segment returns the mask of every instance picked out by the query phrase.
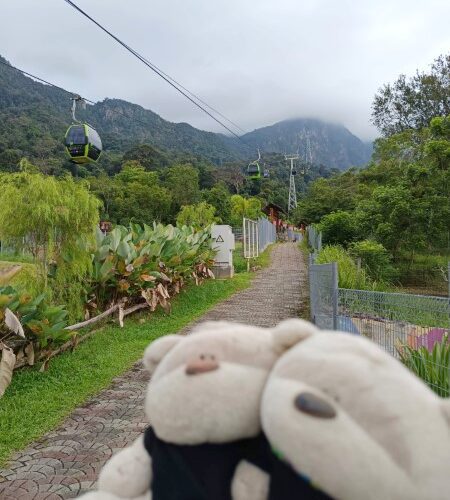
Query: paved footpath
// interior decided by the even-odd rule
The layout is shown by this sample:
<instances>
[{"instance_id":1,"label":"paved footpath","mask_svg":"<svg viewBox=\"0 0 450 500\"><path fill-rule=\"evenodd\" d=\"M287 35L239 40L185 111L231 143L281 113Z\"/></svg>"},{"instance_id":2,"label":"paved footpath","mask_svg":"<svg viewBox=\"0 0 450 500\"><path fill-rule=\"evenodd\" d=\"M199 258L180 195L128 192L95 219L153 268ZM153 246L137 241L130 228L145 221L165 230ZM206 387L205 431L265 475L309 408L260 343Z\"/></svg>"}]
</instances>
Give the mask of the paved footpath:
<instances>
[{"instance_id":1,"label":"paved footpath","mask_svg":"<svg viewBox=\"0 0 450 500\"><path fill-rule=\"evenodd\" d=\"M98 394L72 413L57 429L12 457L7 469L0 469L0 500L15 499L62 499L73 498L93 488L98 474L102 466L113 454L133 442L148 424L142 409L148 375L138 362L132 369L114 380L111 386ZM286 318L298 316L304 305L307 294L306 280L307 276L303 257L296 244L286 243L273 247L271 266L258 272L251 287L234 295L229 299L219 304L203 316L200 321L209 320L226 320L270 327ZM188 333L195 324L191 324L179 333Z\"/></svg>"}]
</instances>

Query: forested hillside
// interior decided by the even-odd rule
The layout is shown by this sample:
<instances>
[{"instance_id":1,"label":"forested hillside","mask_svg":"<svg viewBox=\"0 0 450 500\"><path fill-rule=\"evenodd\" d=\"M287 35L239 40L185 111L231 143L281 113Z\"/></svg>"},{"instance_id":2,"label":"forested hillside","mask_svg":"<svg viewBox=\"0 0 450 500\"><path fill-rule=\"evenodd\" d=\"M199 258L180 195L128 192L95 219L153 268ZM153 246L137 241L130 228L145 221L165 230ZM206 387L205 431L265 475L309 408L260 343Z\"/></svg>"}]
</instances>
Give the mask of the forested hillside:
<instances>
[{"instance_id":1,"label":"forested hillside","mask_svg":"<svg viewBox=\"0 0 450 500\"><path fill-rule=\"evenodd\" d=\"M171 154L187 154L204 158L217 165L236 160L246 161L254 156L258 147L265 152L281 153L298 151L303 155L306 135L310 138L313 163L341 169L365 164L369 160L371 146L363 143L342 126L324 123L317 120L303 119L286 121L245 134L241 140L221 134L199 130L186 123L173 123L165 120L155 113L140 106L118 99L107 98L77 113L80 119L91 123L101 135L105 149L100 168L108 172L117 170L123 154L137 146L145 144ZM70 107L70 93L37 82L10 68L0 65L0 170L7 171L14 170L21 158L25 157L35 163L48 173L58 173L62 167L60 162L66 159L61 142L71 118Z\"/></svg>"},{"instance_id":2,"label":"forested hillside","mask_svg":"<svg viewBox=\"0 0 450 500\"><path fill-rule=\"evenodd\" d=\"M326 165L332 168L345 169L352 166L362 166L369 161L372 151L372 143L364 143L343 126L329 123L314 119L294 119L280 122L270 126L258 129L243 136L244 140L255 147L261 146L262 151L282 153L290 153L298 151L301 156L307 155L308 139L310 144L310 151L313 162Z\"/></svg>"}]
</instances>

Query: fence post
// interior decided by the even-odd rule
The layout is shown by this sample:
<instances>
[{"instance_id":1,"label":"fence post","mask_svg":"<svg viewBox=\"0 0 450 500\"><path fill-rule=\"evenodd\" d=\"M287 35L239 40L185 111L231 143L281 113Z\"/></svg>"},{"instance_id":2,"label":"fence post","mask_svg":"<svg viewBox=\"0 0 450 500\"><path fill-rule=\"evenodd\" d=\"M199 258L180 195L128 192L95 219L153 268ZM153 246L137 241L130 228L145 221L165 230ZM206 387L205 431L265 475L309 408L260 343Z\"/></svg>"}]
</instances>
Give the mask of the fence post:
<instances>
[{"instance_id":1,"label":"fence post","mask_svg":"<svg viewBox=\"0 0 450 500\"><path fill-rule=\"evenodd\" d=\"M333 261L332 266L332 285L333 289L332 294L333 320L333 329L338 331L338 270L337 263Z\"/></svg>"}]
</instances>

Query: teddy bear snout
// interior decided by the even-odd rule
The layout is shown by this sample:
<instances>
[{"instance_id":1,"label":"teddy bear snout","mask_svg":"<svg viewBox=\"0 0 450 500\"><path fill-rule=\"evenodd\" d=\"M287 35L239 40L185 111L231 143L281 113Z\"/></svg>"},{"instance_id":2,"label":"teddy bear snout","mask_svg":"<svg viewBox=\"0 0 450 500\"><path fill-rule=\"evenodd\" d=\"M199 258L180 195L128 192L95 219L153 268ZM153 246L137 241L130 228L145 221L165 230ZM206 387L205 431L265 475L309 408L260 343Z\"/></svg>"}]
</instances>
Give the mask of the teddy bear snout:
<instances>
[{"instance_id":1,"label":"teddy bear snout","mask_svg":"<svg viewBox=\"0 0 450 500\"><path fill-rule=\"evenodd\" d=\"M186 375L195 375L210 372L219 369L219 364L214 355L202 354L199 357L191 360L187 363L185 371Z\"/></svg>"},{"instance_id":2,"label":"teddy bear snout","mask_svg":"<svg viewBox=\"0 0 450 500\"><path fill-rule=\"evenodd\" d=\"M336 417L336 411L332 405L323 399L316 395L312 393L306 392L298 394L295 398L294 403L296 409L306 414L320 418L329 419Z\"/></svg>"}]
</instances>

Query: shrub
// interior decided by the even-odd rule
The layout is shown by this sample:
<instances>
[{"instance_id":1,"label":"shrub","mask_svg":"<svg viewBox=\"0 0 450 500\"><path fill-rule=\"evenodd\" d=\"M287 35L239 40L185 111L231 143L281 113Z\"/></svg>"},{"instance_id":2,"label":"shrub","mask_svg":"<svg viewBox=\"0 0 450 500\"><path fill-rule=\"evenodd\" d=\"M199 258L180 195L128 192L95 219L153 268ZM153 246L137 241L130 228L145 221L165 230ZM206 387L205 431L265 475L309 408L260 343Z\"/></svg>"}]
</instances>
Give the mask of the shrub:
<instances>
[{"instance_id":1,"label":"shrub","mask_svg":"<svg viewBox=\"0 0 450 500\"><path fill-rule=\"evenodd\" d=\"M3 324L7 308L16 315L22 325L27 339L36 340L41 347L58 344L67 340L72 336L72 332L66 330L68 313L63 306L51 306L46 303L44 293L35 298L28 294L19 292L11 286L0 287L0 320ZM4 329L2 324L0 330L0 340L10 343L21 339L10 333L9 329Z\"/></svg>"},{"instance_id":2,"label":"shrub","mask_svg":"<svg viewBox=\"0 0 450 500\"><path fill-rule=\"evenodd\" d=\"M209 269L215 252L211 248L212 241L209 229L198 231L191 227L184 226L180 228L156 224L152 227L145 225L132 224L129 228L117 225L107 236L97 229L97 245L93 259L93 272L90 280L89 305L96 310L124 298L130 303L146 300L153 311L159 304L168 311L170 297L178 292L185 282L194 279L197 284L201 279L213 275Z\"/></svg>"},{"instance_id":3,"label":"shrub","mask_svg":"<svg viewBox=\"0 0 450 500\"><path fill-rule=\"evenodd\" d=\"M322 232L323 242L329 245L347 245L356 238L357 233L357 229L353 214L343 211L337 211L326 215L322 218L318 226L318 230Z\"/></svg>"},{"instance_id":4,"label":"shrub","mask_svg":"<svg viewBox=\"0 0 450 500\"><path fill-rule=\"evenodd\" d=\"M194 205L186 205L182 207L177 216L177 226L181 227L184 226L192 226L196 229L203 229L212 224L221 221L215 215L216 210L215 207L205 202L201 202Z\"/></svg>"},{"instance_id":5,"label":"shrub","mask_svg":"<svg viewBox=\"0 0 450 500\"><path fill-rule=\"evenodd\" d=\"M385 247L381 244L372 240L363 240L352 243L349 248L349 254L355 258L360 258L362 264L372 279L380 281L391 282L396 276L396 272L391 263L391 257Z\"/></svg>"},{"instance_id":6,"label":"shrub","mask_svg":"<svg viewBox=\"0 0 450 500\"><path fill-rule=\"evenodd\" d=\"M339 287L343 288L363 290L374 290L378 285L371 281L364 269L358 269L357 265L350 255L343 247L337 245L333 246L329 245L323 248L319 253L316 260L317 264L336 262L338 267L338 273Z\"/></svg>"}]
</instances>

